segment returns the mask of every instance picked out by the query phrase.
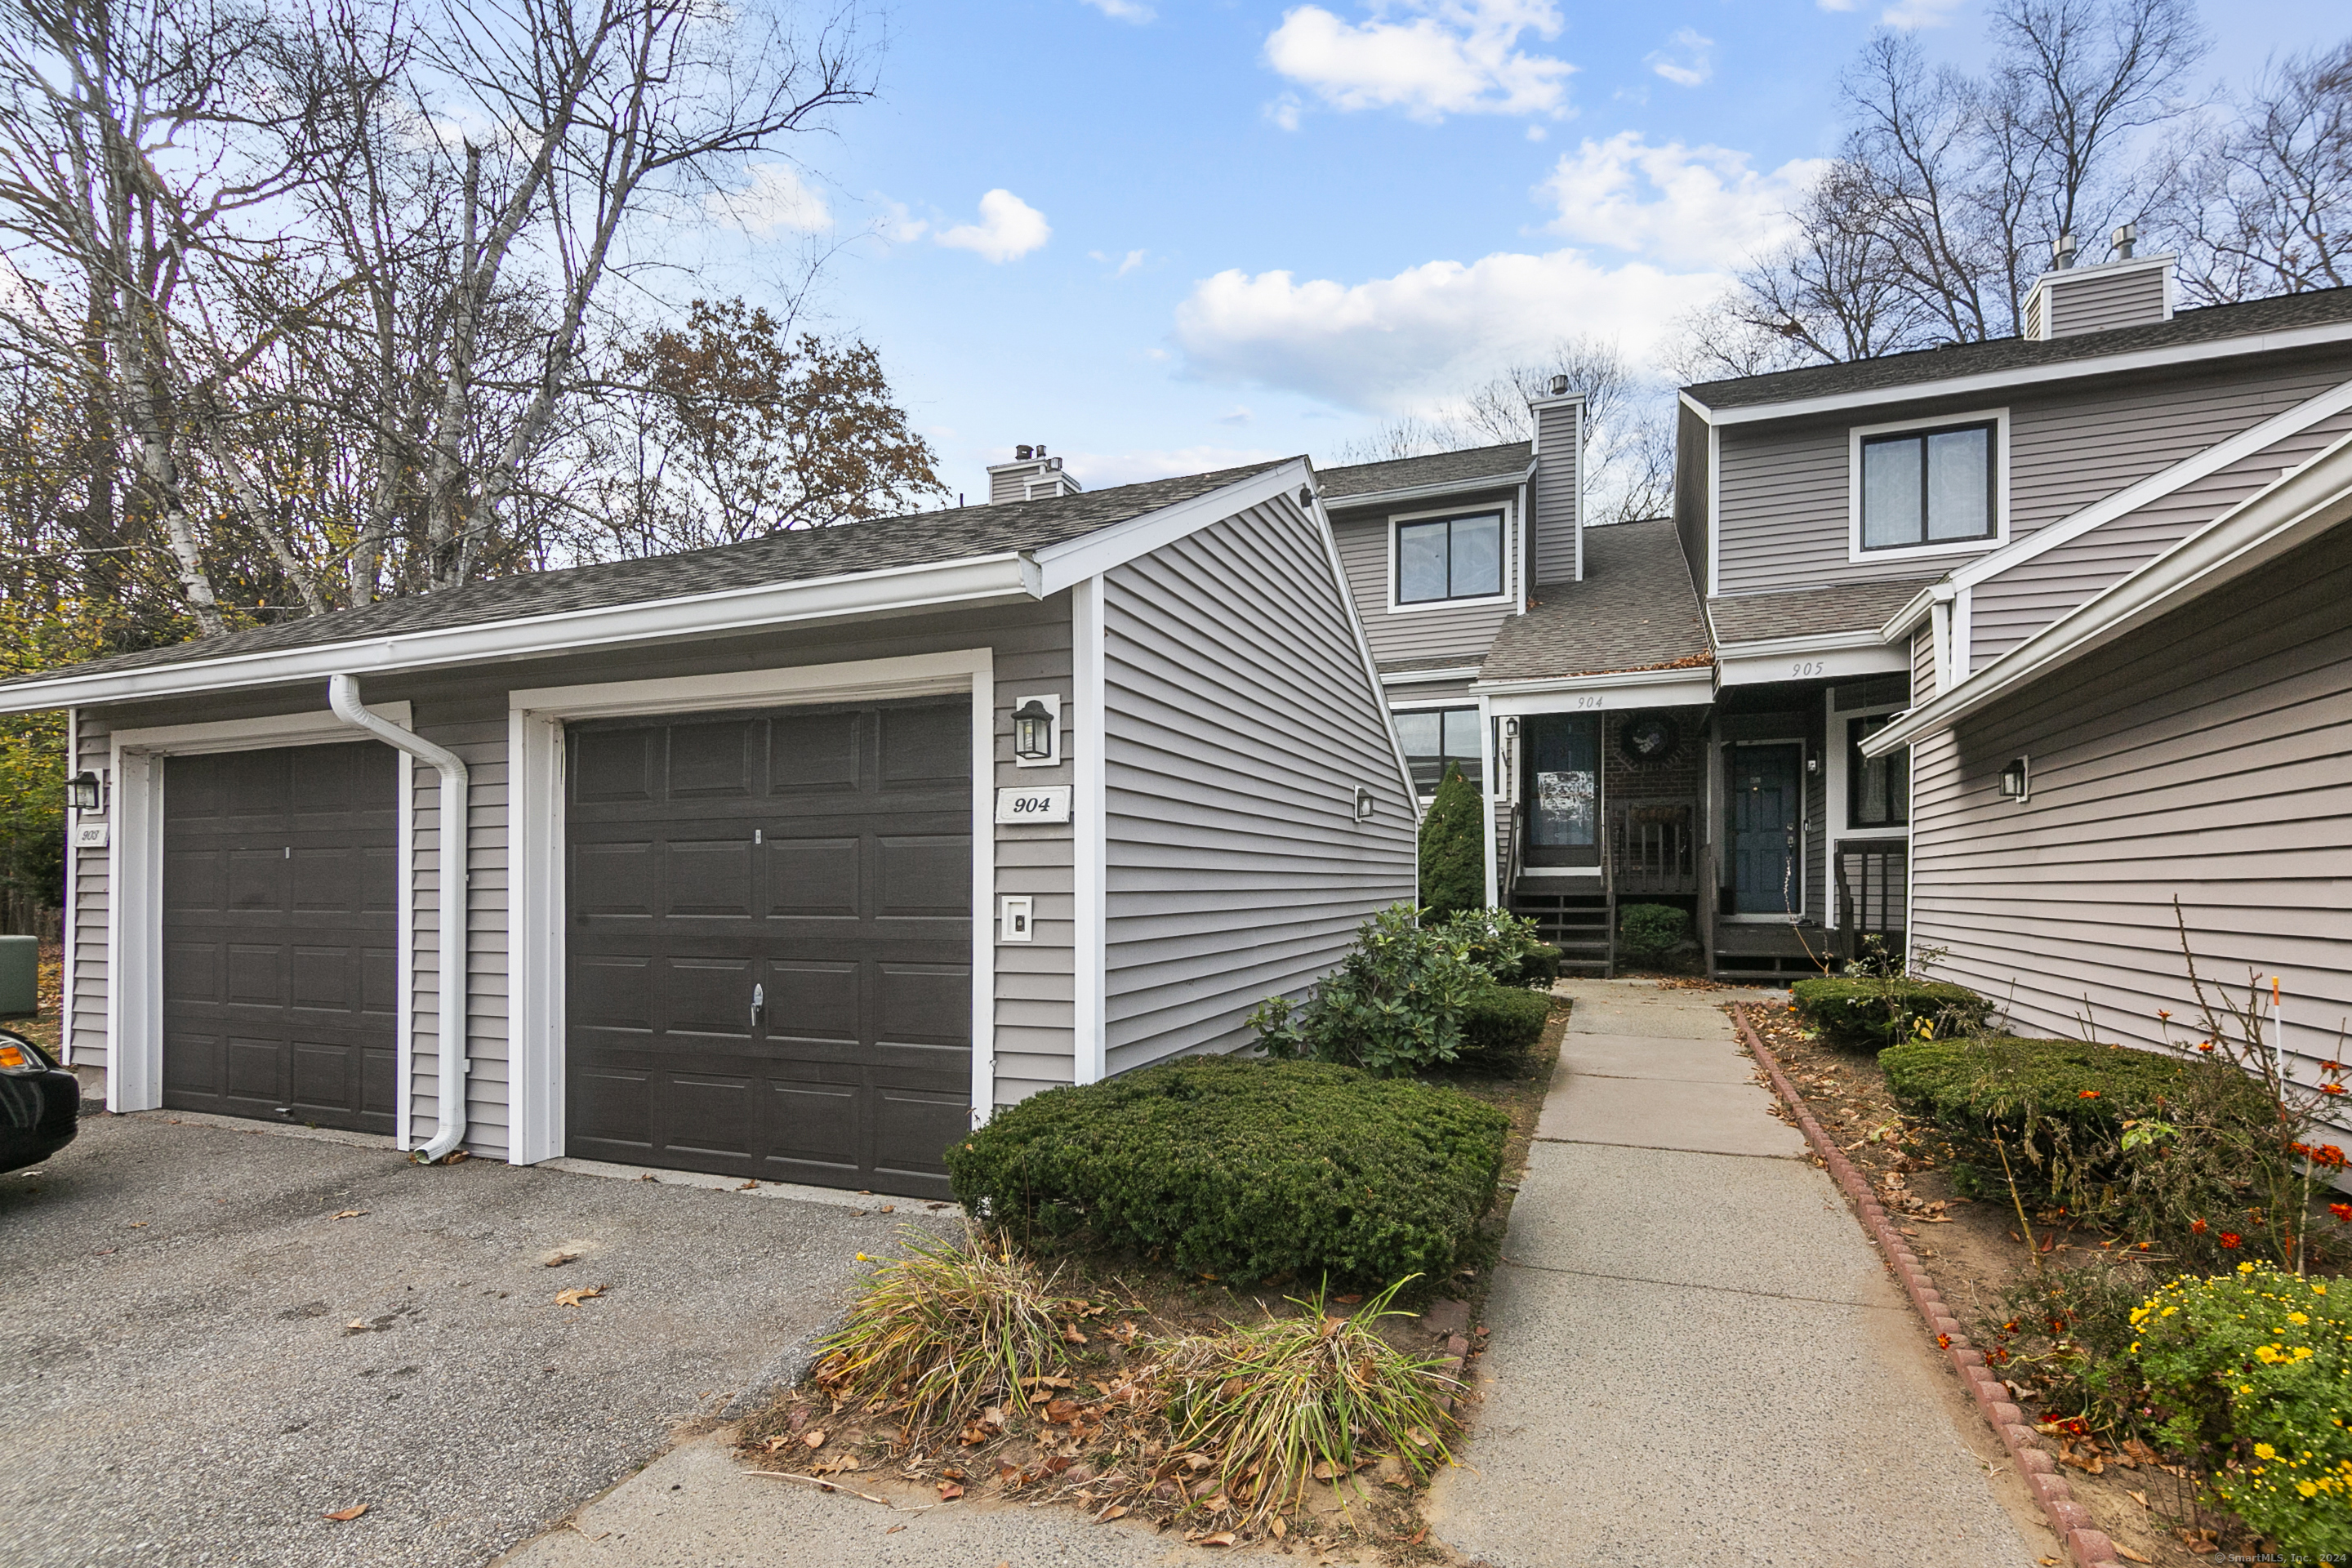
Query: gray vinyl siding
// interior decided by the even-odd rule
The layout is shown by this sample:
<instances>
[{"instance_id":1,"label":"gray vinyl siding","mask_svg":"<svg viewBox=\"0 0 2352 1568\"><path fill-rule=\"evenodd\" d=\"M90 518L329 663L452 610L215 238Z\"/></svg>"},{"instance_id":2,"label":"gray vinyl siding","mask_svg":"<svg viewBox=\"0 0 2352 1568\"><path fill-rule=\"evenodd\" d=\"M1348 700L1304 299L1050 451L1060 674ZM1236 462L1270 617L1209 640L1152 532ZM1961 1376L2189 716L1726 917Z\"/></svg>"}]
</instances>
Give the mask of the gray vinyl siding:
<instances>
[{"instance_id":1,"label":"gray vinyl siding","mask_svg":"<svg viewBox=\"0 0 2352 1568\"><path fill-rule=\"evenodd\" d=\"M2094 272L2056 279L2047 288L2049 320L2046 336L2053 338L2165 321L2165 270L2154 267L2110 274Z\"/></svg>"},{"instance_id":2,"label":"gray vinyl siding","mask_svg":"<svg viewBox=\"0 0 2352 1568\"><path fill-rule=\"evenodd\" d=\"M1475 677L1465 677L1449 680L1399 682L1391 680L1382 682L1382 689L1391 707L1422 706L1443 700L1459 699L1474 702L1469 688Z\"/></svg>"},{"instance_id":3,"label":"gray vinyl siding","mask_svg":"<svg viewBox=\"0 0 2352 1568\"><path fill-rule=\"evenodd\" d=\"M1532 484L1531 581L1536 585L1580 579L1582 404L1573 403L1541 407L1537 411L1536 472Z\"/></svg>"},{"instance_id":4,"label":"gray vinyl siding","mask_svg":"<svg viewBox=\"0 0 2352 1568\"><path fill-rule=\"evenodd\" d=\"M61 1041L70 1064L104 1068L108 1064L107 987L109 969L108 926L110 867L108 849L69 849L72 885L71 963L70 1033ZM89 771L110 777L110 729L102 720L85 710L76 715L77 752L70 773Z\"/></svg>"},{"instance_id":5,"label":"gray vinyl siding","mask_svg":"<svg viewBox=\"0 0 2352 1568\"><path fill-rule=\"evenodd\" d=\"M1465 607L1423 607L1391 612L1391 514L1385 511L1334 520L1333 529L1357 610L1376 659L1382 662L1458 658L1465 665L1482 660L1504 620L1516 612L1520 597L1515 593L1507 602ZM1501 505L1507 510L1505 581L1507 591L1520 587L1520 540L1524 530L1517 524L1516 490L1464 499L1459 506L1466 512ZM1428 503L1415 502L1398 510L1413 513L1430 509Z\"/></svg>"},{"instance_id":6,"label":"gray vinyl siding","mask_svg":"<svg viewBox=\"0 0 2352 1568\"><path fill-rule=\"evenodd\" d=\"M1677 533L1692 576L1694 591L1703 601L1709 595L1708 576L1711 545L1708 471L1708 426L1689 406L1678 405L1676 412L1675 453L1673 511Z\"/></svg>"},{"instance_id":7,"label":"gray vinyl siding","mask_svg":"<svg viewBox=\"0 0 2352 1568\"><path fill-rule=\"evenodd\" d=\"M999 786L1070 784L1071 769L1019 769L1012 758L1009 711L1014 698L1050 692L1073 702L1068 595L1037 604L955 612L499 664L478 670L367 679L363 695L372 705L409 700L417 732L458 752L469 767L468 1149L501 1158L509 1148L508 695L510 689L663 679L906 656L987 646L993 652ZM1034 942L996 948L995 1102L1002 1105L1074 1078L1072 854L1069 827L1002 826L996 832L998 892L1032 894L1037 900ZM436 1120L438 773L421 763L414 772L416 857L412 874L419 945L413 986L412 1136L428 1137ZM324 690L306 689L189 699L81 715L83 753L102 766L108 730L317 710ZM104 1060L106 882L102 851L77 867L77 1058L86 1063Z\"/></svg>"},{"instance_id":8,"label":"gray vinyl siding","mask_svg":"<svg viewBox=\"0 0 2352 1568\"><path fill-rule=\"evenodd\" d=\"M1719 593L1738 594L1938 574L1975 558L1971 553L1848 561L1850 432L1853 426L1933 419L2002 405L2010 412L2010 540L2016 541L2336 385L2352 374L2352 353L2331 350L2324 358L2277 356L2228 370L2196 366L2187 374L2116 377L2005 397L1990 393L1859 411L1850 415L1725 427L1720 436Z\"/></svg>"},{"instance_id":9,"label":"gray vinyl siding","mask_svg":"<svg viewBox=\"0 0 2352 1568\"><path fill-rule=\"evenodd\" d=\"M1361 920L1416 891L1416 816L1397 768L1386 717L1367 681L1350 616L1312 521L1277 500L1199 532L1105 574L1106 952L1107 1065L1118 1072L1181 1053L1234 1049L1249 1042L1245 1016L1269 994L1300 996L1339 961ZM1371 788L1378 806L1371 823L1354 820L1354 790Z\"/></svg>"},{"instance_id":10,"label":"gray vinyl siding","mask_svg":"<svg viewBox=\"0 0 2352 1568\"><path fill-rule=\"evenodd\" d=\"M2325 420L2136 510L1983 581L1971 590L1971 668L1979 668L2280 478L2283 469L2298 465L2352 430L2352 410Z\"/></svg>"},{"instance_id":11,"label":"gray vinyl siding","mask_svg":"<svg viewBox=\"0 0 2352 1568\"><path fill-rule=\"evenodd\" d=\"M2175 929L2171 900L2179 898L2205 980L2242 987L2249 973L2282 976L2288 1051L2305 1064L2334 1055L2336 1028L2352 1011L2352 629L2342 607L2352 594L2352 529L2343 529L2123 638L1918 746L1914 813L1914 941L1949 948L1941 972L1993 997L2020 1032L2159 1046L2158 1008L2188 1021L2198 1016ZM2000 796L1999 772L2019 755L2031 759L2031 797L2021 805Z\"/></svg>"}]
</instances>

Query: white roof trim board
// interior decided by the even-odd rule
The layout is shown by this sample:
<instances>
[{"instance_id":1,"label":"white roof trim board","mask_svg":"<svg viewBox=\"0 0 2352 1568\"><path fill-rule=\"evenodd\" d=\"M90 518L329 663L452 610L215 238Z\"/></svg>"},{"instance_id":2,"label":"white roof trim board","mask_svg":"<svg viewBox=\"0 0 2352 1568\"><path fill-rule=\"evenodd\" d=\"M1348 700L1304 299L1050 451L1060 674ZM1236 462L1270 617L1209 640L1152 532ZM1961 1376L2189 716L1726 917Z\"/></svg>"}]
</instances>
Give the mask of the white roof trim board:
<instances>
[{"instance_id":1,"label":"white roof trim board","mask_svg":"<svg viewBox=\"0 0 2352 1568\"><path fill-rule=\"evenodd\" d=\"M2029 685L2177 607L2223 585L2352 518L2352 436L2347 436L2121 581L1920 708L1906 713L1861 743L1865 755L1880 756L1937 731L2003 695Z\"/></svg>"},{"instance_id":2,"label":"white roof trim board","mask_svg":"<svg viewBox=\"0 0 2352 1568\"><path fill-rule=\"evenodd\" d=\"M2290 351L2352 341L2352 322L2336 322L2172 346L2070 359L2044 364L1769 403L1716 409L1683 392L1680 403L1709 426L1726 426L1896 404L2008 391L2034 384L2192 363L2207 360Z\"/></svg>"},{"instance_id":3,"label":"white roof trim board","mask_svg":"<svg viewBox=\"0 0 2352 1568\"><path fill-rule=\"evenodd\" d=\"M1457 493L1487 490L1522 483L1534 476L1538 465L1532 460L1523 468L1420 485L1325 498L1325 505L1331 510L1349 510L1374 505L1389 505Z\"/></svg>"},{"instance_id":4,"label":"white roof trim board","mask_svg":"<svg viewBox=\"0 0 2352 1568\"><path fill-rule=\"evenodd\" d=\"M0 712L24 712L322 679L337 673L379 674L749 630L804 621L1046 595L1305 483L1310 476L1305 459L1294 459L1202 495L1035 552L1007 552L832 577L751 586L463 626L370 635L341 642L236 654L26 683L0 692Z\"/></svg>"}]
</instances>

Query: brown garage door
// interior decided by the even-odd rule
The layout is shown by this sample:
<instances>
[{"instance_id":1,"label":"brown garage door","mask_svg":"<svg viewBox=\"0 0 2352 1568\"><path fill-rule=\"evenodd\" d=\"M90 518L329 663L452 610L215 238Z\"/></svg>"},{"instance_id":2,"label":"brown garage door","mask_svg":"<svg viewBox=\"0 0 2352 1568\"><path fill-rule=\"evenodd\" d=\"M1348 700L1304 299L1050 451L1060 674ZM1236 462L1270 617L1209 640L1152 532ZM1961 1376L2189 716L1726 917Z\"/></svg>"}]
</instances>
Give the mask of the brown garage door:
<instances>
[{"instance_id":1,"label":"brown garage door","mask_svg":"<svg viewBox=\"0 0 2352 1568\"><path fill-rule=\"evenodd\" d=\"M921 1194L946 1193L942 1150L969 1129L971 1056L971 706L961 700L840 706L576 724L568 736L568 1152L573 1155L775 1180Z\"/></svg>"},{"instance_id":2,"label":"brown garage door","mask_svg":"<svg viewBox=\"0 0 2352 1568\"><path fill-rule=\"evenodd\" d=\"M375 742L361 742L167 758L164 779L163 963L163 1105L173 1108L387 1133L395 1129L397 754Z\"/></svg>"}]
</instances>

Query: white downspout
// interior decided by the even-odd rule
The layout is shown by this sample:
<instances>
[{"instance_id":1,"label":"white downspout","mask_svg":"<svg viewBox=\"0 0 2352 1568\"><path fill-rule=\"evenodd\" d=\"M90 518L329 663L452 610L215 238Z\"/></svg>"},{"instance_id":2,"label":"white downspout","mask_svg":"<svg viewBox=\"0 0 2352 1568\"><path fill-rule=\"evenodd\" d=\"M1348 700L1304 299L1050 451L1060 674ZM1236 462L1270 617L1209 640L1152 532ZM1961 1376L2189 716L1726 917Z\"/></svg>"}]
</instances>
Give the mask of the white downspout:
<instances>
[{"instance_id":1,"label":"white downspout","mask_svg":"<svg viewBox=\"0 0 2352 1568\"><path fill-rule=\"evenodd\" d=\"M337 718L431 765L439 773L437 845L439 854L436 992L438 1000L436 1131L415 1157L423 1163L436 1163L460 1146L467 1129L466 1033L467 953L467 924L468 771L463 761L452 752L365 710L355 677L340 673L330 679L330 706ZM402 940L414 944L413 928Z\"/></svg>"}]
</instances>

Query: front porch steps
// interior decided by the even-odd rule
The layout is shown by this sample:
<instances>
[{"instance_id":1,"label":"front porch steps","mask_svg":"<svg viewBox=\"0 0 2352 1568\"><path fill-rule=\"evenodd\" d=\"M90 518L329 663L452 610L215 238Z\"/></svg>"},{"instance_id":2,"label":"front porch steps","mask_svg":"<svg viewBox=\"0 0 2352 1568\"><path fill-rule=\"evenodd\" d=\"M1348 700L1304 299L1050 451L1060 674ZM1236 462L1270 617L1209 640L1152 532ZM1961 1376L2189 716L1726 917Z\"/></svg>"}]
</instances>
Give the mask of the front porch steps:
<instances>
[{"instance_id":1,"label":"front porch steps","mask_svg":"<svg viewBox=\"0 0 2352 1568\"><path fill-rule=\"evenodd\" d=\"M1561 973L1606 978L1613 973L1613 948L1609 895L1599 890L1572 892L1533 889L1524 880L1511 891L1510 912L1536 921L1539 935L1561 952Z\"/></svg>"}]
</instances>

